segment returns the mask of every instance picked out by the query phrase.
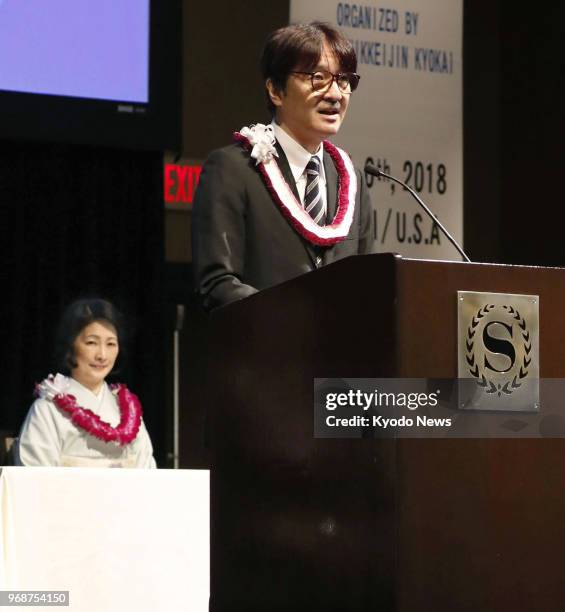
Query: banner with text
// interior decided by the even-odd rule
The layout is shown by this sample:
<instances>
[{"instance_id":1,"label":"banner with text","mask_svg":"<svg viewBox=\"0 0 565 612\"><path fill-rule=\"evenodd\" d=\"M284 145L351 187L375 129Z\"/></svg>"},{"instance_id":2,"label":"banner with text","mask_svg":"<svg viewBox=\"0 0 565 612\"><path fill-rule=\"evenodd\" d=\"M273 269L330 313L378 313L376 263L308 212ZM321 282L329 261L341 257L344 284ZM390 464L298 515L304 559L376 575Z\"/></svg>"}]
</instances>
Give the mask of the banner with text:
<instances>
[{"instance_id":1,"label":"banner with text","mask_svg":"<svg viewBox=\"0 0 565 612\"><path fill-rule=\"evenodd\" d=\"M462 93L462 0L429 0L424 3L413 0L387 0L386 4L374 2L355 4L323 0L290 0L290 23L318 20L334 24L351 40L356 49L361 80L358 90L353 94L345 124L334 141L349 152L360 169L368 160L385 172L405 182L414 189L458 242L462 242L463 226ZM460 256L406 190L387 179L368 176L367 180L376 210L376 230L380 252L397 252L410 257L461 260Z\"/></svg>"}]
</instances>

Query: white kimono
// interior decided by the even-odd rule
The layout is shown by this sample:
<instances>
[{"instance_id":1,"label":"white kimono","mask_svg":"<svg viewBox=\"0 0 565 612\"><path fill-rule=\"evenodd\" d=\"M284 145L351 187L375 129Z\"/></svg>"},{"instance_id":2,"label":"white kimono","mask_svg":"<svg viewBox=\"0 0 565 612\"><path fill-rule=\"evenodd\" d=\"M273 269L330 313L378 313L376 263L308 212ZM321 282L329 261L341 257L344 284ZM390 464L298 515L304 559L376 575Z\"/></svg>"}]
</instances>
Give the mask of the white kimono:
<instances>
[{"instance_id":1,"label":"white kimono","mask_svg":"<svg viewBox=\"0 0 565 612\"><path fill-rule=\"evenodd\" d=\"M70 417L64 413L50 400L39 398L31 406L21 430L16 450L16 461L19 465L32 466L116 467L155 468L152 445L143 421L134 441L123 447L114 442L103 442L72 423ZM97 395L70 377L68 393L75 396L79 406L89 409L114 428L120 421L120 411L116 398L105 382Z\"/></svg>"}]
</instances>

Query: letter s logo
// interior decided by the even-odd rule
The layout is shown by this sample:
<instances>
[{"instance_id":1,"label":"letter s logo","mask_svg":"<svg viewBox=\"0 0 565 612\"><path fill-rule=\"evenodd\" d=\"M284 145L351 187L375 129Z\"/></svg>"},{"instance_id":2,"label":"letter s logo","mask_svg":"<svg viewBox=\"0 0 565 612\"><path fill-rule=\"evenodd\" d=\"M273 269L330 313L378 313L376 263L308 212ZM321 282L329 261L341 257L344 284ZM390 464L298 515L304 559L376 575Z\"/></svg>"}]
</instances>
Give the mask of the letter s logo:
<instances>
[{"instance_id":1,"label":"letter s logo","mask_svg":"<svg viewBox=\"0 0 565 612\"><path fill-rule=\"evenodd\" d=\"M512 326L500 321L492 321L485 326L483 333L483 342L486 350L494 354L503 355L508 359L510 363L506 369L498 369L492 366L488 360L486 353L484 359L484 366L492 371L502 373L507 372L513 367L516 360L516 355L514 346L512 342L495 336L490 333L491 326L496 325L502 326L508 333L511 340L513 336Z\"/></svg>"}]
</instances>

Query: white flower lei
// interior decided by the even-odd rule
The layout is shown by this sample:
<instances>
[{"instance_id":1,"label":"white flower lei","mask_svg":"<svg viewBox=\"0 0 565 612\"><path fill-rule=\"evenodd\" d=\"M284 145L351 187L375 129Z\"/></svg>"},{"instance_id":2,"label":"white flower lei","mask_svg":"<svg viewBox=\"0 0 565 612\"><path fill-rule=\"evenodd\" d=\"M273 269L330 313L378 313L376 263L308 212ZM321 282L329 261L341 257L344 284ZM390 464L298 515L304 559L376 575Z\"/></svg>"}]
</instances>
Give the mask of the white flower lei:
<instances>
[{"instance_id":1,"label":"white flower lei","mask_svg":"<svg viewBox=\"0 0 565 612\"><path fill-rule=\"evenodd\" d=\"M262 124L256 124L244 128L234 134L235 141L242 145L256 161L256 165L265 182L268 189L278 206L294 228L308 241L319 246L330 246L347 238L353 220L357 187L357 178L353 164L348 154L328 141L324 141L324 147L334 162L338 175L338 205L335 216L329 225L321 226L316 223L296 198L273 157L278 155L274 146L275 140L273 127Z\"/></svg>"}]
</instances>

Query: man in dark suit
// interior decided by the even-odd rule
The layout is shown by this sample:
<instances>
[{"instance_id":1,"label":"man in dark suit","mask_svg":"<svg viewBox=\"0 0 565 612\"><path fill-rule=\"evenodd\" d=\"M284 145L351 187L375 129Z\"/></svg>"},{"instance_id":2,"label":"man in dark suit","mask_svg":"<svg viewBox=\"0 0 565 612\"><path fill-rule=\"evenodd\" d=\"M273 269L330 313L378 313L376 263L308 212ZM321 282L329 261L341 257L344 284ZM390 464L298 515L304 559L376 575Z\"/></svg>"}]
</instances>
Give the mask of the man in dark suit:
<instances>
[{"instance_id":1,"label":"man in dark suit","mask_svg":"<svg viewBox=\"0 0 565 612\"><path fill-rule=\"evenodd\" d=\"M347 110L349 99L359 82L355 52L349 41L329 24L313 23L282 28L272 33L265 44L261 63L268 103L274 119L270 127L259 124L236 132L236 143L212 153L204 165L193 207L193 261L196 289L206 310L226 304L348 256L373 252L375 247L372 206L363 176L353 166L347 154L325 139L338 132Z\"/></svg>"}]
</instances>

